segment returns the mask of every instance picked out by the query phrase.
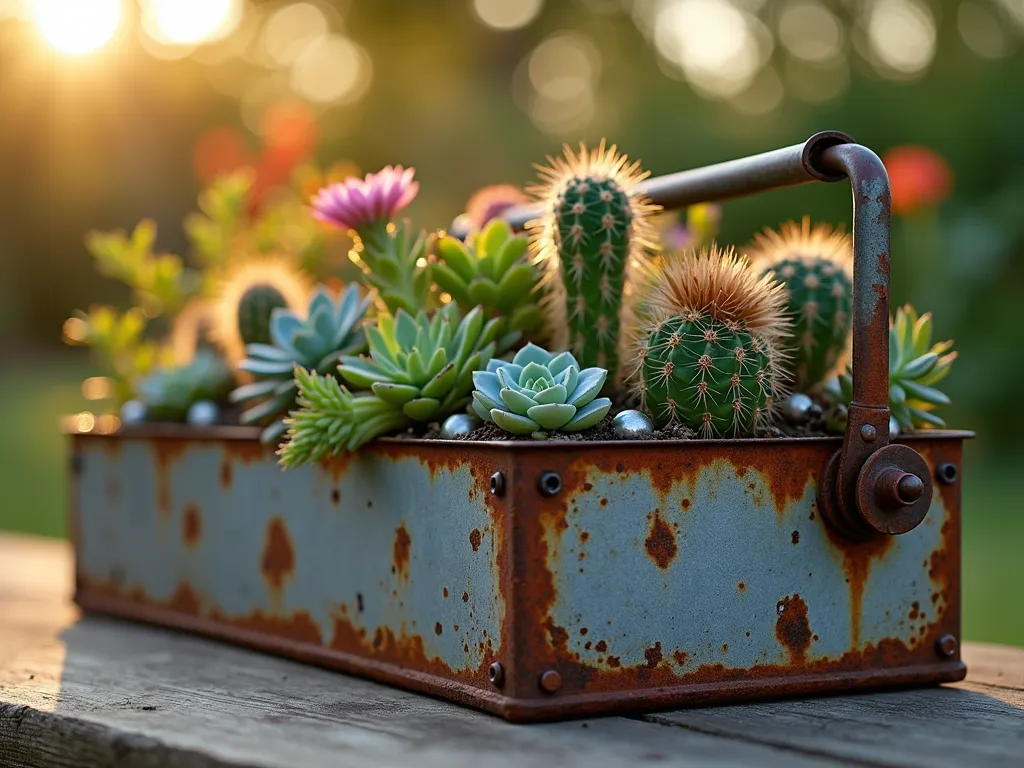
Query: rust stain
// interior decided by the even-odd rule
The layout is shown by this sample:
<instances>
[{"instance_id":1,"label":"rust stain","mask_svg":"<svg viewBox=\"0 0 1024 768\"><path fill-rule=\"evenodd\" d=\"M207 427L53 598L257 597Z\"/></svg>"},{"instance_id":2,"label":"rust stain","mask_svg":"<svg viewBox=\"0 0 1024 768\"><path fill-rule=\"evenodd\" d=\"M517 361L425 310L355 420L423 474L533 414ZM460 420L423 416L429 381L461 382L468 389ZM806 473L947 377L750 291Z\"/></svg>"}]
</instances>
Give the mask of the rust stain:
<instances>
[{"instance_id":1,"label":"rust stain","mask_svg":"<svg viewBox=\"0 0 1024 768\"><path fill-rule=\"evenodd\" d=\"M168 601L168 607L175 611L189 615L196 616L200 614L201 606L201 602L199 596L187 581L181 581Z\"/></svg>"},{"instance_id":2,"label":"rust stain","mask_svg":"<svg viewBox=\"0 0 1024 768\"><path fill-rule=\"evenodd\" d=\"M908 617L911 620L916 620L921 615L919 602L915 601L912 604Z\"/></svg>"},{"instance_id":3,"label":"rust stain","mask_svg":"<svg viewBox=\"0 0 1024 768\"><path fill-rule=\"evenodd\" d=\"M182 521L182 537L186 547L193 548L199 541L202 535L202 523L200 511L196 504L190 503L185 509Z\"/></svg>"},{"instance_id":4,"label":"rust stain","mask_svg":"<svg viewBox=\"0 0 1024 768\"><path fill-rule=\"evenodd\" d=\"M681 502L681 508L685 511L690 509L691 505L691 501L687 498L683 498Z\"/></svg>"},{"instance_id":5,"label":"rust stain","mask_svg":"<svg viewBox=\"0 0 1024 768\"><path fill-rule=\"evenodd\" d=\"M672 529L661 519L659 511L656 509L650 532L645 542L645 547L648 554L658 567L664 570L668 568L678 552L678 547Z\"/></svg>"},{"instance_id":6,"label":"rust stain","mask_svg":"<svg viewBox=\"0 0 1024 768\"><path fill-rule=\"evenodd\" d=\"M399 524L397 528L393 548L393 562L398 578L408 580L408 569L410 557L411 540L408 532L403 524Z\"/></svg>"},{"instance_id":7,"label":"rust stain","mask_svg":"<svg viewBox=\"0 0 1024 768\"><path fill-rule=\"evenodd\" d=\"M445 586L442 591L443 592L443 596L446 600L449 596L449 592L447 586Z\"/></svg>"},{"instance_id":8,"label":"rust stain","mask_svg":"<svg viewBox=\"0 0 1024 768\"><path fill-rule=\"evenodd\" d=\"M295 567L295 556L291 541L283 520L279 517L272 517L268 523L266 540L264 546L261 563L261 571L273 590L280 591L285 581L292 573Z\"/></svg>"},{"instance_id":9,"label":"rust stain","mask_svg":"<svg viewBox=\"0 0 1024 768\"><path fill-rule=\"evenodd\" d=\"M473 551L476 552L478 551L481 543L482 536L480 530L476 528L473 528L469 535L469 540Z\"/></svg>"},{"instance_id":10,"label":"rust stain","mask_svg":"<svg viewBox=\"0 0 1024 768\"><path fill-rule=\"evenodd\" d=\"M440 636L443 632L443 628L441 622L436 622L434 630L436 635Z\"/></svg>"},{"instance_id":11,"label":"rust stain","mask_svg":"<svg viewBox=\"0 0 1024 768\"><path fill-rule=\"evenodd\" d=\"M334 488L331 492L331 501L332 505L337 506L340 504L341 498L340 490L338 488Z\"/></svg>"},{"instance_id":12,"label":"rust stain","mask_svg":"<svg viewBox=\"0 0 1024 768\"><path fill-rule=\"evenodd\" d=\"M157 504L157 511L164 516L170 516L172 509L172 484L170 475L172 466L176 460L184 454L188 446L188 441L169 438L162 438L149 441L154 454Z\"/></svg>"},{"instance_id":13,"label":"rust stain","mask_svg":"<svg viewBox=\"0 0 1024 768\"><path fill-rule=\"evenodd\" d=\"M221 488L226 491L230 490L233 483L233 466L227 453L226 452L220 464L219 475L219 480Z\"/></svg>"},{"instance_id":14,"label":"rust stain","mask_svg":"<svg viewBox=\"0 0 1024 768\"><path fill-rule=\"evenodd\" d=\"M686 666L688 662L688 658L689 654L682 651L678 650L673 651L673 657L676 662L679 666Z\"/></svg>"},{"instance_id":15,"label":"rust stain","mask_svg":"<svg viewBox=\"0 0 1024 768\"><path fill-rule=\"evenodd\" d=\"M218 608L210 612L213 620L258 633L272 635L315 646L323 646L323 640L320 626L306 610L299 610L286 617L267 614L258 609L242 616L230 616L223 614Z\"/></svg>"},{"instance_id":16,"label":"rust stain","mask_svg":"<svg viewBox=\"0 0 1024 768\"><path fill-rule=\"evenodd\" d=\"M791 542L794 546L799 544L800 539L800 535L798 530L794 530L791 535Z\"/></svg>"},{"instance_id":17,"label":"rust stain","mask_svg":"<svg viewBox=\"0 0 1024 768\"><path fill-rule=\"evenodd\" d=\"M464 591L462 597L462 601L464 602L468 602L469 598L468 592Z\"/></svg>"},{"instance_id":18,"label":"rust stain","mask_svg":"<svg viewBox=\"0 0 1024 768\"><path fill-rule=\"evenodd\" d=\"M645 650L644 655L647 663L647 667L653 669L660 663L663 658L661 644L660 642L656 642L654 646Z\"/></svg>"},{"instance_id":19,"label":"rust stain","mask_svg":"<svg viewBox=\"0 0 1024 768\"><path fill-rule=\"evenodd\" d=\"M607 651L607 642L604 640L600 640L602 641L597 642L594 648L598 653L603 653Z\"/></svg>"},{"instance_id":20,"label":"rust stain","mask_svg":"<svg viewBox=\"0 0 1024 768\"><path fill-rule=\"evenodd\" d=\"M852 541L844 538L833 532L830 526L823 519L821 523L831 543L842 559L850 596L850 604L851 648L857 648L860 644L864 592L873 561L882 559L892 550L895 536L881 536L864 541Z\"/></svg>"},{"instance_id":21,"label":"rust stain","mask_svg":"<svg viewBox=\"0 0 1024 768\"><path fill-rule=\"evenodd\" d=\"M235 460L244 465L260 462L267 458L273 458L273 447L264 445L257 440L227 440L222 443L225 456L231 460Z\"/></svg>"},{"instance_id":22,"label":"rust stain","mask_svg":"<svg viewBox=\"0 0 1024 768\"><path fill-rule=\"evenodd\" d=\"M738 592L742 593L745 591L746 587L745 582L740 581L737 585L737 588Z\"/></svg>"},{"instance_id":23,"label":"rust stain","mask_svg":"<svg viewBox=\"0 0 1024 768\"><path fill-rule=\"evenodd\" d=\"M807 605L798 593L778 601L776 608L778 616L775 627L775 633L778 640L789 652L791 664L804 664L806 660L806 655L811 643L812 635L808 619Z\"/></svg>"},{"instance_id":24,"label":"rust stain","mask_svg":"<svg viewBox=\"0 0 1024 768\"><path fill-rule=\"evenodd\" d=\"M607 661L608 665L613 668L617 668L621 667L621 661L620 657L612 656L608 656Z\"/></svg>"}]
</instances>

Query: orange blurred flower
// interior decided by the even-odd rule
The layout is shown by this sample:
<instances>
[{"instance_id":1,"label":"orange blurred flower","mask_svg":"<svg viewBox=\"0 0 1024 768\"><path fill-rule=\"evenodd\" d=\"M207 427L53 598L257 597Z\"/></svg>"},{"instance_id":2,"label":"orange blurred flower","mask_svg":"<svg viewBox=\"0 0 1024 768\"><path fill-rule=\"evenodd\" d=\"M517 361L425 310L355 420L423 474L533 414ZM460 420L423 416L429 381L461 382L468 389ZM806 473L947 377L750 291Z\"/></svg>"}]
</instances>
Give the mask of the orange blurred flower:
<instances>
[{"instance_id":1,"label":"orange blurred flower","mask_svg":"<svg viewBox=\"0 0 1024 768\"><path fill-rule=\"evenodd\" d=\"M935 151L923 146L903 145L885 152L882 158L890 179L893 214L904 215L928 207L936 206L948 197L952 190L953 182L952 170L946 160Z\"/></svg>"}]
</instances>

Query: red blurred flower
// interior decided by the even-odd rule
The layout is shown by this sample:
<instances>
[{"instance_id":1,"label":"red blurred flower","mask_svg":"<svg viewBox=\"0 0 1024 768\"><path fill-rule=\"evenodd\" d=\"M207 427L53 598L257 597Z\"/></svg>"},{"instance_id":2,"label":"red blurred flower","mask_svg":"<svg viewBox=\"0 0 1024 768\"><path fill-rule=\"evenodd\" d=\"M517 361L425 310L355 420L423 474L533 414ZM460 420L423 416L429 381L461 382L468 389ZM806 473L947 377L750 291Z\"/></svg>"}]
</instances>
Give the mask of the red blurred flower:
<instances>
[{"instance_id":1,"label":"red blurred flower","mask_svg":"<svg viewBox=\"0 0 1024 768\"><path fill-rule=\"evenodd\" d=\"M210 183L218 176L233 172L244 166L250 165L252 161L249 156L249 151L244 141L237 131L228 127L217 127L207 131L197 140L193 152L193 164L196 175L201 182Z\"/></svg>"},{"instance_id":2,"label":"red blurred flower","mask_svg":"<svg viewBox=\"0 0 1024 768\"><path fill-rule=\"evenodd\" d=\"M902 215L911 213L922 208L936 206L948 197L952 190L953 176L950 166L942 156L927 147L912 145L894 147L881 157L890 178L892 206L893 213Z\"/></svg>"}]
</instances>

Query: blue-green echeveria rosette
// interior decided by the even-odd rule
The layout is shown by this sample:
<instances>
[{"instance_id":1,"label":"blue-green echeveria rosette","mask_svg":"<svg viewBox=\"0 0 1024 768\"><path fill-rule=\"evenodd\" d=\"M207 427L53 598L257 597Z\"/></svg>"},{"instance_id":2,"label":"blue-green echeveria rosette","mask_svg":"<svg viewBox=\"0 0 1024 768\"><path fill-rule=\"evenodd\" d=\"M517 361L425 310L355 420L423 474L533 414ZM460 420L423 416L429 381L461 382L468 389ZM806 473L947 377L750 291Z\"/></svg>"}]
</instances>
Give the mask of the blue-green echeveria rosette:
<instances>
[{"instance_id":1,"label":"blue-green echeveria rosette","mask_svg":"<svg viewBox=\"0 0 1024 768\"><path fill-rule=\"evenodd\" d=\"M569 351L555 354L529 343L517 353L511 363L501 360L490 360L486 370L473 373L474 390L472 408L485 421L494 423L511 434L543 436L550 431L579 431L595 426L605 417L611 406L610 398L598 397L609 373L599 366L580 370L579 364Z\"/></svg>"}]
</instances>

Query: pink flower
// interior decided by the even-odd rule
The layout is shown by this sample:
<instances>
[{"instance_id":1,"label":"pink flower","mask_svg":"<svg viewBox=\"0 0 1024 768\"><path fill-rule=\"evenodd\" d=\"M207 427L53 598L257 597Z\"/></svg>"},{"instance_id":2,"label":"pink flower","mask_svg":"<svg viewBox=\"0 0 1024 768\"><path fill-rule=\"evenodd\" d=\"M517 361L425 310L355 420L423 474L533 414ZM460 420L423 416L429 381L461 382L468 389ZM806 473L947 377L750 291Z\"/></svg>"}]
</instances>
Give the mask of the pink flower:
<instances>
[{"instance_id":1,"label":"pink flower","mask_svg":"<svg viewBox=\"0 0 1024 768\"><path fill-rule=\"evenodd\" d=\"M321 188L311 201L314 216L320 220L332 225L347 229L361 230L376 223L390 221L416 197L419 186L413 179L414 168L405 169L399 165L386 167L376 173L367 174L365 179L351 178Z\"/></svg>"},{"instance_id":2,"label":"pink flower","mask_svg":"<svg viewBox=\"0 0 1024 768\"><path fill-rule=\"evenodd\" d=\"M484 187L473 194L467 204L466 215L474 228L481 229L490 221L501 216L504 211L517 205L527 202L527 197L520 188L510 185L503 184Z\"/></svg>"}]
</instances>

